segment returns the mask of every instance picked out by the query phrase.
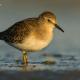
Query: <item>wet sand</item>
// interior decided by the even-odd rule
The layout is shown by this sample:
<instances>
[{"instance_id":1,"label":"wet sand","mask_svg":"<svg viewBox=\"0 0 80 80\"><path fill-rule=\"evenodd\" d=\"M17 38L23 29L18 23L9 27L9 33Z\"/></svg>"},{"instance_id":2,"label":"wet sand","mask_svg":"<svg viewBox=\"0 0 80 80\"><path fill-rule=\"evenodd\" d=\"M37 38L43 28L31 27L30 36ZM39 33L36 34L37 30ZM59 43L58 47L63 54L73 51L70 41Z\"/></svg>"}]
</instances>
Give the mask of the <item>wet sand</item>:
<instances>
[{"instance_id":1,"label":"wet sand","mask_svg":"<svg viewBox=\"0 0 80 80\"><path fill-rule=\"evenodd\" d=\"M40 70L36 71L9 71L5 70L7 71L0 71L0 80L80 80L80 71L75 70L73 71L62 71L58 72L60 71L56 72L58 71L54 72L49 70L39 71Z\"/></svg>"},{"instance_id":2,"label":"wet sand","mask_svg":"<svg viewBox=\"0 0 80 80\"><path fill-rule=\"evenodd\" d=\"M80 80L80 58L79 56L67 55L57 55L59 54L55 55L48 55L46 54L40 57L41 56L39 56L42 61L41 63L40 59L38 63L38 61L39 57L36 61L36 62L32 60L30 60L34 62L30 62L28 66L27 65L27 69L25 72L25 69L26 67L21 66L21 60L16 62L14 58L8 57L7 58L5 57L0 60L0 80ZM46 57L48 57L48 59L46 60ZM50 59L51 61L46 61L48 60ZM43 58L45 59L42 59Z\"/></svg>"}]
</instances>

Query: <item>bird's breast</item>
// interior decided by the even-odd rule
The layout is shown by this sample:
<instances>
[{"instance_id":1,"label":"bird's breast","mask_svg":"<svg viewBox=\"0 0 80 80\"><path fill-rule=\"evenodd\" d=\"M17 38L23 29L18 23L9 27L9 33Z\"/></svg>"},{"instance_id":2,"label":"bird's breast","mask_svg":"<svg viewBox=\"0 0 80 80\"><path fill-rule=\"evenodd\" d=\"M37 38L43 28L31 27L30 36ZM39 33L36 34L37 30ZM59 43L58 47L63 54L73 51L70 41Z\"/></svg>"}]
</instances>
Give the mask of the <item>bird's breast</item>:
<instances>
[{"instance_id":1,"label":"bird's breast","mask_svg":"<svg viewBox=\"0 0 80 80\"><path fill-rule=\"evenodd\" d=\"M45 46L49 46L47 45L51 42L53 34L52 36L52 34L50 35L44 40L39 39L34 36L27 37L22 41L24 42L20 43L15 44L14 42L14 45L15 47L20 49L22 50L26 50L30 51L28 50L33 51L42 50L40 49L47 47Z\"/></svg>"}]
</instances>

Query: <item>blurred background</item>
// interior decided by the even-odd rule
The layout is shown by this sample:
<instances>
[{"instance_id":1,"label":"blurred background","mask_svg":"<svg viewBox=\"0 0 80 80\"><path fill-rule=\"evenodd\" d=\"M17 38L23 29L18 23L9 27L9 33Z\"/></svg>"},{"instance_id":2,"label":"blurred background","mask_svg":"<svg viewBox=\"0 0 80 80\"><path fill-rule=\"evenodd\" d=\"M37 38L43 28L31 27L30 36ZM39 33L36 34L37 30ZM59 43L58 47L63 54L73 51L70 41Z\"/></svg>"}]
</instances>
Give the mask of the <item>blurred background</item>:
<instances>
[{"instance_id":1,"label":"blurred background","mask_svg":"<svg viewBox=\"0 0 80 80\"><path fill-rule=\"evenodd\" d=\"M44 64L36 64L38 63L33 64L28 67L29 68L27 72L21 72L20 71L22 68L21 66L20 68L21 62L21 56L22 56L21 52L14 48L8 45L3 41L0 41L0 80L26 80L24 79L31 80L54 80L80 80L80 42L80 0L0 0L0 32L3 31L8 28L16 22L31 17L36 17L41 13L45 11L50 11L54 13L57 17L58 24L64 29L64 33L56 29L55 30L55 35L54 39L50 45L45 49L41 51L29 54L28 53L29 61L36 62L44 62ZM46 61L48 61L48 64L45 64ZM20 70L19 71L19 72L14 71L16 70ZM5 70L9 70L10 71L5 71ZM19 63L20 61L20 65L18 65ZM33 71L32 69L33 67ZM49 62L50 61L52 62ZM1 71L2 70L4 71ZM35 71L36 70L38 71ZM56 72L53 72L54 71Z\"/></svg>"},{"instance_id":2,"label":"blurred background","mask_svg":"<svg viewBox=\"0 0 80 80\"><path fill-rule=\"evenodd\" d=\"M71 55L76 55L80 56L80 0L0 0L0 32L3 31L12 25L16 22L30 17L36 17L41 13L45 11L49 11L54 12L57 17L58 24L63 28L65 32L63 33L60 31L56 29L55 30L55 37L51 44L52 45L50 45L45 49L38 53L44 53L55 54L59 54L64 55L62 54ZM1 58L5 56L10 57L11 57L11 56L15 58L19 57L20 59L21 55L21 54L17 49L13 48L10 46L6 44L5 43L4 41L0 41L0 56ZM33 54L29 54L32 55L29 57L34 57L39 58L38 56L41 54L36 54L39 52Z\"/></svg>"}]
</instances>

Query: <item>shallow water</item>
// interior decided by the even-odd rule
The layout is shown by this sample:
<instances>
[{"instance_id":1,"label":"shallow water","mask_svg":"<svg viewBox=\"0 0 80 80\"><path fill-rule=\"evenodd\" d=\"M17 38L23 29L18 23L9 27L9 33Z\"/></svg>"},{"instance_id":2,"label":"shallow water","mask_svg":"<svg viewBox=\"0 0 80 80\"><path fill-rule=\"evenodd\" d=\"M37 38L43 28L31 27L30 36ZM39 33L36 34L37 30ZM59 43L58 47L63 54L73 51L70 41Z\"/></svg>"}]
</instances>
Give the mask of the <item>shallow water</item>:
<instances>
[{"instance_id":1,"label":"shallow water","mask_svg":"<svg viewBox=\"0 0 80 80\"><path fill-rule=\"evenodd\" d=\"M44 53L46 54L42 53L44 54L33 54L28 56L29 58L29 64L25 66L22 65L22 61L21 58L16 59L15 56L12 56L12 57L8 54L9 55L0 58L0 80L80 80L80 57L76 55L77 56L73 55L69 55L53 54L48 54Z\"/></svg>"},{"instance_id":2,"label":"shallow water","mask_svg":"<svg viewBox=\"0 0 80 80\"><path fill-rule=\"evenodd\" d=\"M48 70L57 71L72 70L80 70L80 57L76 55L68 55L54 54L42 54L38 56L32 56L36 54L34 54L31 56L30 54L29 59L29 63L26 67L29 69L27 70ZM22 66L23 68L21 58L17 59L17 61L14 57L10 57L9 55L7 56L1 57L0 60L0 70L22 70Z\"/></svg>"}]
</instances>

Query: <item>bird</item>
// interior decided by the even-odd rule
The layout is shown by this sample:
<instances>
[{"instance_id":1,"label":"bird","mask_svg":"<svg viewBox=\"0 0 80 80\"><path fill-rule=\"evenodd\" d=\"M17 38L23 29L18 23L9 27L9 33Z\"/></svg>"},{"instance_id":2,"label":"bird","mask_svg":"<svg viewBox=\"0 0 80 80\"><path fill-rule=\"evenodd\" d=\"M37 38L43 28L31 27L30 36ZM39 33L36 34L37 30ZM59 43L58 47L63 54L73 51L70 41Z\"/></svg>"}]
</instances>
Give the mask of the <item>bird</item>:
<instances>
[{"instance_id":1,"label":"bird","mask_svg":"<svg viewBox=\"0 0 80 80\"><path fill-rule=\"evenodd\" d=\"M28 18L27 18L23 20L16 22L15 23L5 30L1 32L0 33L0 40L2 40L11 46L21 51L22 53L22 60L23 64L26 64L24 65L28 64L28 58L27 53L30 52L34 52L39 51L47 47L52 41L54 37L54 29L56 28L62 31L63 33L64 31L57 23L56 16L53 12L49 11L45 11L41 13L36 17Z\"/></svg>"}]
</instances>

